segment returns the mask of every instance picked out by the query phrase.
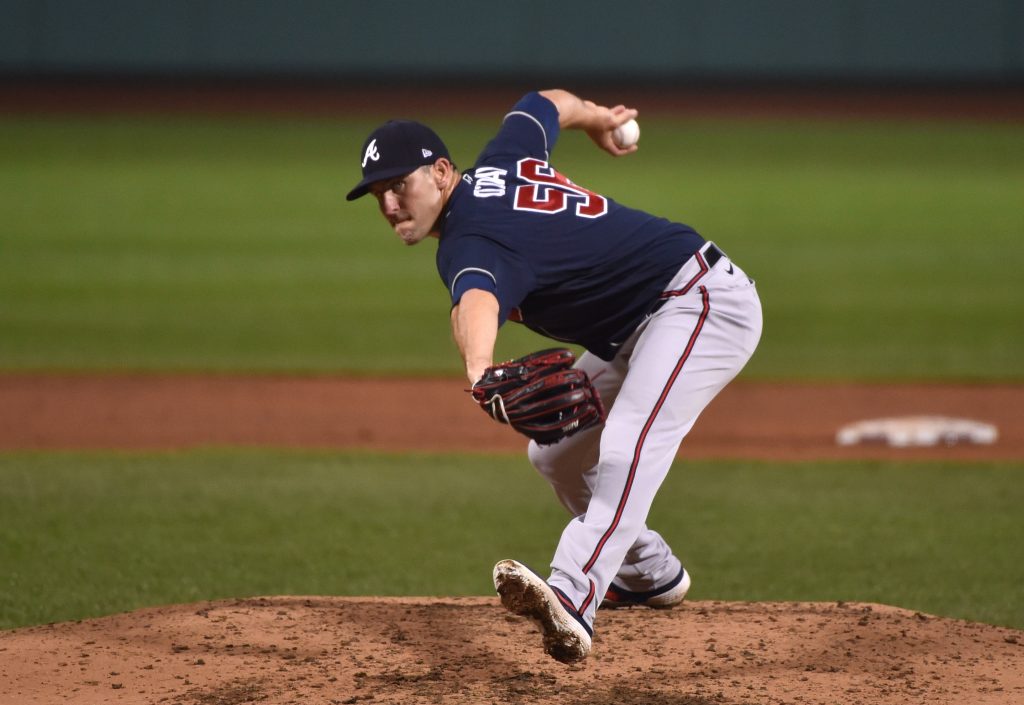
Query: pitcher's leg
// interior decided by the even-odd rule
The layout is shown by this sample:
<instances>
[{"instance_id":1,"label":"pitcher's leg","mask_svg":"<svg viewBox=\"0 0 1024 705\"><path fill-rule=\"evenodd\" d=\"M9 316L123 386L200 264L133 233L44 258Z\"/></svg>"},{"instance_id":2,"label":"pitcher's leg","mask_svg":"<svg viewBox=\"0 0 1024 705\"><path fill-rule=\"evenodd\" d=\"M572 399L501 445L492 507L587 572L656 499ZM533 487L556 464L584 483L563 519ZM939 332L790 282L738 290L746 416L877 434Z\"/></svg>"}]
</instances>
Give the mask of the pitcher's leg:
<instances>
[{"instance_id":1,"label":"pitcher's leg","mask_svg":"<svg viewBox=\"0 0 1024 705\"><path fill-rule=\"evenodd\" d=\"M665 585L676 579L682 568L681 562L661 535L645 526L637 539L627 552L622 564L613 579L615 586L634 592L646 592Z\"/></svg>"},{"instance_id":2,"label":"pitcher's leg","mask_svg":"<svg viewBox=\"0 0 1024 705\"><path fill-rule=\"evenodd\" d=\"M591 429L568 439L573 444L559 443L557 450L552 446L540 446L531 442L528 452L531 463L548 481L562 505L575 517L585 516L596 478L599 451L600 429ZM659 533L644 527L627 554L615 580L617 585L631 591L644 592L668 583L678 575L681 565L669 546Z\"/></svg>"},{"instance_id":3,"label":"pitcher's leg","mask_svg":"<svg viewBox=\"0 0 1024 705\"><path fill-rule=\"evenodd\" d=\"M715 273L720 284L724 279L725 287L712 291L716 306L715 313L725 321L709 328L703 333L708 348L714 352L712 356L721 356L723 350L734 347L739 349L740 358L732 363L741 367L753 352L760 337L762 324L760 306L756 291L751 282L738 267L722 267L727 274ZM679 578L682 568L679 560L661 536L646 528L628 552L614 580L615 587L638 593L644 593L664 588ZM698 357L705 354L703 348L693 352ZM711 358L704 364L715 364Z\"/></svg>"},{"instance_id":4,"label":"pitcher's leg","mask_svg":"<svg viewBox=\"0 0 1024 705\"><path fill-rule=\"evenodd\" d=\"M716 302L706 289L668 303L650 319L640 333L630 361L630 368L601 437L597 476L586 515L571 521L563 532L552 566L551 584L570 596L582 615L592 622L598 603L642 531L653 499L670 467L680 443L706 405L735 376L752 354L760 328L760 306L752 289L749 293L715 293ZM749 334L755 314L750 308L756 307L756 335Z\"/></svg>"},{"instance_id":5,"label":"pitcher's leg","mask_svg":"<svg viewBox=\"0 0 1024 705\"><path fill-rule=\"evenodd\" d=\"M585 515L596 479L602 426L585 431L551 445L528 444L528 456L531 464L550 484L561 504L576 518ZM673 580L680 571L680 564L663 538L658 533L644 527L630 550L616 579L622 587L637 591L645 591ZM631 349L621 359L608 363L588 353L582 355L577 366L586 370L593 380L608 410L612 407L619 392Z\"/></svg>"}]
</instances>

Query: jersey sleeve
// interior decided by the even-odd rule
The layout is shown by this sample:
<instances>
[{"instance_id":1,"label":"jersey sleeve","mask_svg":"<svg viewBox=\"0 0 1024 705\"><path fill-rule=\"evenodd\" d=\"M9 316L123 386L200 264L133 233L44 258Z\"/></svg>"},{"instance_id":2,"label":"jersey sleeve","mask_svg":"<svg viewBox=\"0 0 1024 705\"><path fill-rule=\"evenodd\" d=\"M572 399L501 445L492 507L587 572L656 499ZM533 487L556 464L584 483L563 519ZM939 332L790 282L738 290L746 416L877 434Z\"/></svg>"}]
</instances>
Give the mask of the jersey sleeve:
<instances>
[{"instance_id":1,"label":"jersey sleeve","mask_svg":"<svg viewBox=\"0 0 1024 705\"><path fill-rule=\"evenodd\" d=\"M438 250L438 271L448 290L453 306L457 305L467 290L480 289L492 293L499 301L499 326L507 320L511 311L518 306L534 286L534 277L524 261L514 252L485 237L472 235L459 238L458 247L447 251Z\"/></svg>"},{"instance_id":2,"label":"jersey sleeve","mask_svg":"<svg viewBox=\"0 0 1024 705\"><path fill-rule=\"evenodd\" d=\"M477 165L486 164L489 160L512 158L517 159L528 156L548 161L552 150L560 132L558 111L552 102L535 91L522 97L505 116L499 132L486 146L478 158Z\"/></svg>"}]
</instances>

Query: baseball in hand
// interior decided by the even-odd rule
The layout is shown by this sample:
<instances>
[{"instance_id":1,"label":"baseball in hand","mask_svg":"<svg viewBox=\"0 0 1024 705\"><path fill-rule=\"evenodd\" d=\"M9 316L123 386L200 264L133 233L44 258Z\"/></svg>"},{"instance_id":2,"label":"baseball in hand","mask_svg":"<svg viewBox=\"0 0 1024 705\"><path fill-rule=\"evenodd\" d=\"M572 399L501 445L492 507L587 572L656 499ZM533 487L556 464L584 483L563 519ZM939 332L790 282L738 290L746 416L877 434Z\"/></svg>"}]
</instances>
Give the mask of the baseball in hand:
<instances>
[{"instance_id":1,"label":"baseball in hand","mask_svg":"<svg viewBox=\"0 0 1024 705\"><path fill-rule=\"evenodd\" d=\"M616 145L621 148L627 148L632 146L638 142L640 134L640 129L636 119L631 119L618 127L613 132L613 139Z\"/></svg>"}]
</instances>

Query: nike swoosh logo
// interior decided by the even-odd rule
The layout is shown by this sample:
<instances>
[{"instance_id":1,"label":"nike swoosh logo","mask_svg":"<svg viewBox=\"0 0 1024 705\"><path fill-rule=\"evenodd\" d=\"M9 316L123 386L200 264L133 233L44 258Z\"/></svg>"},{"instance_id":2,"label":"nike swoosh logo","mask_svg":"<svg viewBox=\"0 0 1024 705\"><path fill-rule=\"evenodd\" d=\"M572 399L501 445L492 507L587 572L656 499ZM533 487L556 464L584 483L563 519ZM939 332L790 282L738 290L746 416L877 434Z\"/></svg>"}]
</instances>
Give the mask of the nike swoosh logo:
<instances>
[{"instance_id":1,"label":"nike swoosh logo","mask_svg":"<svg viewBox=\"0 0 1024 705\"><path fill-rule=\"evenodd\" d=\"M730 274L730 275L734 273L734 269L732 264L730 262L730 264L728 268L727 273Z\"/></svg>"}]
</instances>

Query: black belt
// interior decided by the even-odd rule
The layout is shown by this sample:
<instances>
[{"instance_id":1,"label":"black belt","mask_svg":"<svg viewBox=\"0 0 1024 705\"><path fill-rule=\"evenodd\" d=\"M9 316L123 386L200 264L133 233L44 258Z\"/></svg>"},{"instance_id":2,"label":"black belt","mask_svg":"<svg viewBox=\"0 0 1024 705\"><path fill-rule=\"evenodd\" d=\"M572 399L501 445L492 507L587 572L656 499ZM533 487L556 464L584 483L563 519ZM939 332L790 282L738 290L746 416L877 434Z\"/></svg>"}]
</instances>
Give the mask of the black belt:
<instances>
[{"instance_id":1,"label":"black belt","mask_svg":"<svg viewBox=\"0 0 1024 705\"><path fill-rule=\"evenodd\" d=\"M726 255L713 243L709 243L708 247L704 251L702 255L710 269L722 258Z\"/></svg>"}]
</instances>

